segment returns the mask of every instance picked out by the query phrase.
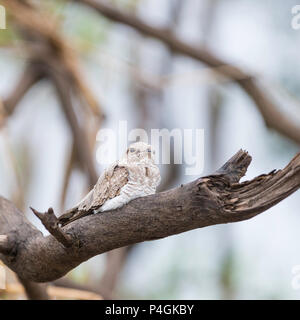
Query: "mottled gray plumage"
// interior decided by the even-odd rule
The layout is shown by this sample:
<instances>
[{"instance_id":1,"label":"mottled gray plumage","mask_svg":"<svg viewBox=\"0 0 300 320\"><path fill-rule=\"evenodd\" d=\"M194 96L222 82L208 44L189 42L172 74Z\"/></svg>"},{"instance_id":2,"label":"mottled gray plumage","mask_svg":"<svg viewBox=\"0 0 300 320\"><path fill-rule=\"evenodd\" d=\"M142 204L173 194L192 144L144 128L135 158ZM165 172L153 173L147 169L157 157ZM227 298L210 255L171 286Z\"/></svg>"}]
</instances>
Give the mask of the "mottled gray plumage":
<instances>
[{"instance_id":1,"label":"mottled gray plumage","mask_svg":"<svg viewBox=\"0 0 300 320\"><path fill-rule=\"evenodd\" d=\"M154 151L150 146L143 142L139 142L131 145L124 156L117 162L107 168L98 180L95 186L79 204L64 214L59 218L59 222L63 225L67 224L82 217L92 213L96 213L111 210L118 208L132 200L139 197L149 195L155 193L156 189L160 182L160 174L159 169L154 163Z\"/></svg>"}]
</instances>

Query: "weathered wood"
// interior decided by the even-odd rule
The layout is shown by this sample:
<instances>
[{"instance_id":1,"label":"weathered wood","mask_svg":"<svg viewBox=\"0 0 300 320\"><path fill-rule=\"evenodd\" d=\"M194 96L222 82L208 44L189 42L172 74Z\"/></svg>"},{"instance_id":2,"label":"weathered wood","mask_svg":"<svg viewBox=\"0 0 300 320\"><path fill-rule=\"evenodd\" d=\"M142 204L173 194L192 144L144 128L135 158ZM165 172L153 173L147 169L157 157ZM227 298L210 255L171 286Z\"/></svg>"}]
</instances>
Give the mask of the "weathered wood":
<instances>
[{"instance_id":1,"label":"weathered wood","mask_svg":"<svg viewBox=\"0 0 300 320\"><path fill-rule=\"evenodd\" d=\"M38 282L52 281L61 277L84 261L94 256L116 248L140 242L158 239L194 229L217 224L235 222L251 218L271 207L288 196L300 187L300 154L293 158L286 168L259 176L249 181L238 183L239 179L244 175L251 160L250 156L244 151L240 151L229 160L223 167L214 174L196 180L180 187L164 192L134 200L120 209L87 216L73 222L63 228L64 232L71 235L76 244L69 248L65 248L51 235L44 237L41 232L28 222L24 215L10 202L4 198L0 198L0 234L4 234L14 241L14 250L9 254L0 254L0 259L23 279Z\"/></svg>"},{"instance_id":2,"label":"weathered wood","mask_svg":"<svg viewBox=\"0 0 300 320\"><path fill-rule=\"evenodd\" d=\"M71 236L63 232L60 226L59 225L59 221L57 217L56 217L52 208L49 208L47 212L42 213L38 211L31 207L30 208L38 219L39 219L52 236L54 236L60 243L66 247L70 247L73 243L73 240Z\"/></svg>"}]
</instances>

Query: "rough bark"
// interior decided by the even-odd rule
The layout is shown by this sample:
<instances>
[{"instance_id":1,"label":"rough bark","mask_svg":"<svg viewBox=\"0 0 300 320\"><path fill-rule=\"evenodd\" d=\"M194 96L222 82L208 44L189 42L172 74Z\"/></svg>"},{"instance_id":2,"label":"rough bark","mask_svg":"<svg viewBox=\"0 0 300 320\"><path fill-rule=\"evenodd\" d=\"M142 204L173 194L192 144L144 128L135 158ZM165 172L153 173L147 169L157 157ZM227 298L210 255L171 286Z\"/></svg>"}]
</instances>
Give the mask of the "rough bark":
<instances>
[{"instance_id":1,"label":"rough bark","mask_svg":"<svg viewBox=\"0 0 300 320\"><path fill-rule=\"evenodd\" d=\"M38 282L52 281L61 277L84 261L94 256L116 248L140 242L158 239L194 229L217 224L235 222L249 219L273 206L288 196L300 187L300 153L293 158L286 168L256 177L252 180L239 183L240 178L244 175L252 158L245 152L241 150L234 156L220 169L213 174L196 180L190 183L168 191L137 199L119 209L85 217L67 225L62 229L73 238L73 245L67 249L51 235L44 237L40 231L27 221L24 215L10 201L0 197L0 235L7 235L9 243L9 253L4 254L0 247L0 259L23 279Z\"/></svg>"}]
</instances>

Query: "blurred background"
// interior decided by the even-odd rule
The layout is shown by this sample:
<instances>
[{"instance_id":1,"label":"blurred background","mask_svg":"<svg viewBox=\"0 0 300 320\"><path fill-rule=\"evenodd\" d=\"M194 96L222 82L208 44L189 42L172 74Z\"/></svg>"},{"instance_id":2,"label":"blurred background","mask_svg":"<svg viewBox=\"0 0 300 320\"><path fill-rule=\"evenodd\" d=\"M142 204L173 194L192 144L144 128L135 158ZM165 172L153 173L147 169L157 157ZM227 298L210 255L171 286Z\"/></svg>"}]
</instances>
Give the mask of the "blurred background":
<instances>
[{"instance_id":1,"label":"blurred background","mask_svg":"<svg viewBox=\"0 0 300 320\"><path fill-rule=\"evenodd\" d=\"M300 62L299 58L300 32L291 27L291 9L298 1L286 0L96 0L71 1L54 0L32 1L9 0L0 2L7 10L7 29L0 32L0 194L14 202L41 231L48 234L29 209L29 205L43 212L51 205L58 214L76 204L93 185L104 168L95 160L99 144L96 139L99 128L118 130L119 120L128 120L128 129L143 128L149 132L153 128L204 129L205 138L203 175L213 172L241 148L246 149L253 158L245 179L285 166L299 150L300 136ZM295 290L292 285L294 266L300 265L299 216L300 193L297 192L266 212L248 221L199 229L160 240L142 243L94 257L51 285L53 298L80 298L175 299L300 299L300 290ZM161 165L162 179L160 191L194 180L196 176L185 176L185 165ZM261 104L239 82L244 83L250 76L258 87L282 116L271 122ZM8 271L7 290L0 290L0 299L23 299L25 296L14 275ZM205 58L198 58L165 42L165 38L186 44ZM242 76L238 73L236 78L218 75L229 64L242 70ZM96 296L72 296L68 290L57 293L56 287L94 293ZM205 54L219 59L216 68L206 61ZM143 25L153 28L147 34Z\"/></svg>"}]
</instances>

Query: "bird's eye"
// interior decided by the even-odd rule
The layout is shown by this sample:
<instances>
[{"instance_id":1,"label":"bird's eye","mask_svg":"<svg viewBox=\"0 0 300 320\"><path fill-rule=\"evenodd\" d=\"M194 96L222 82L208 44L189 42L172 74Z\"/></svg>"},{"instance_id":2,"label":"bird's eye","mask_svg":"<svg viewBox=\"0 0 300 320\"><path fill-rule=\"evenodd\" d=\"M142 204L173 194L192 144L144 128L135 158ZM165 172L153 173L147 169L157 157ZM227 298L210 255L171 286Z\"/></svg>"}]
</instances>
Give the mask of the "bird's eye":
<instances>
[{"instance_id":1,"label":"bird's eye","mask_svg":"<svg viewBox=\"0 0 300 320\"><path fill-rule=\"evenodd\" d=\"M151 153L151 149L149 147L147 150L148 153Z\"/></svg>"},{"instance_id":2,"label":"bird's eye","mask_svg":"<svg viewBox=\"0 0 300 320\"><path fill-rule=\"evenodd\" d=\"M129 150L131 153L135 152L135 149L134 148L130 148Z\"/></svg>"}]
</instances>

